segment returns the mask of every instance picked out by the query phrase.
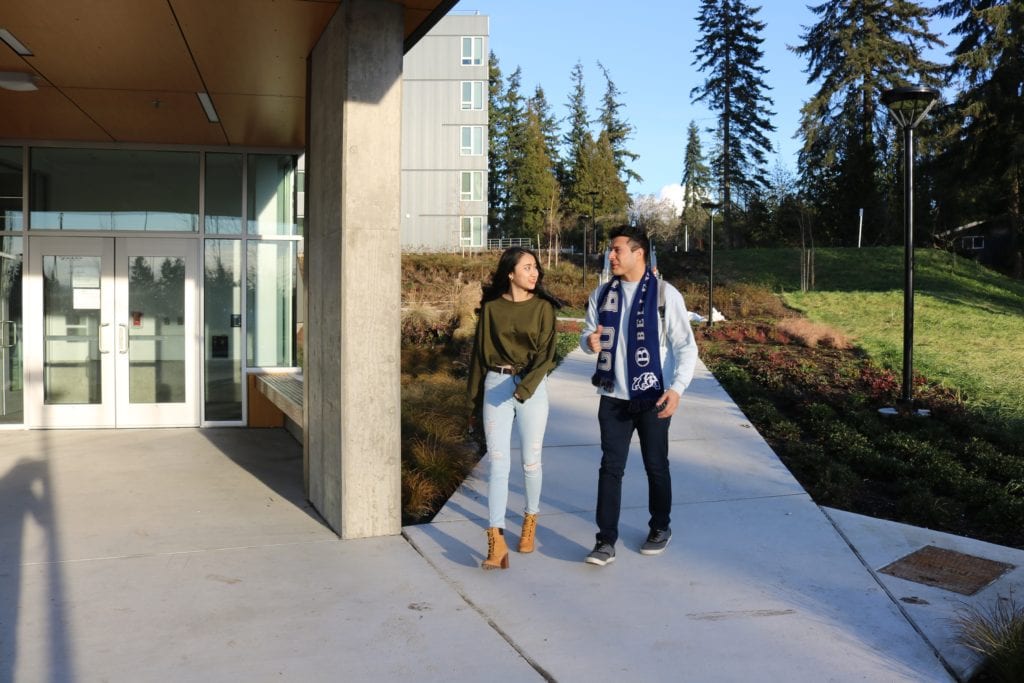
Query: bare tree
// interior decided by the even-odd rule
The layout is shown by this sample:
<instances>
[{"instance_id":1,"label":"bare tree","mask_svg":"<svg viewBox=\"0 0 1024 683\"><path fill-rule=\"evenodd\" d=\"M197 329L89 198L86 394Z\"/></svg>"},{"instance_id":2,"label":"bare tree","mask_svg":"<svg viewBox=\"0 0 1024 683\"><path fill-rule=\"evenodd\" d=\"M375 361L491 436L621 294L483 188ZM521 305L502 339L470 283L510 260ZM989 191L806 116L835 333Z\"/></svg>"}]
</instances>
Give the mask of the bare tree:
<instances>
[{"instance_id":1,"label":"bare tree","mask_svg":"<svg viewBox=\"0 0 1024 683\"><path fill-rule=\"evenodd\" d=\"M663 243L673 239L678 235L679 223L679 212L674 202L669 198L658 199L651 195L635 195L629 208L628 217L630 223L644 229L650 237Z\"/></svg>"}]
</instances>

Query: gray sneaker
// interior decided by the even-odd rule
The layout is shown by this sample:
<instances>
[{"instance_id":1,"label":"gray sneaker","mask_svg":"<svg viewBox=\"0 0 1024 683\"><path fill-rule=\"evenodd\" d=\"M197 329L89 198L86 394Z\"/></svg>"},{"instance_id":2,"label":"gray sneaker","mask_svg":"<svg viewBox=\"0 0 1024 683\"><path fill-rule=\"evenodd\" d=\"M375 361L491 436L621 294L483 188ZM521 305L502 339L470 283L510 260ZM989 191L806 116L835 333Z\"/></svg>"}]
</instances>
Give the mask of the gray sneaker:
<instances>
[{"instance_id":1,"label":"gray sneaker","mask_svg":"<svg viewBox=\"0 0 1024 683\"><path fill-rule=\"evenodd\" d=\"M589 555L585 559L586 563L602 566L609 564L615 560L615 550L613 545L608 543L599 541Z\"/></svg>"},{"instance_id":2,"label":"gray sneaker","mask_svg":"<svg viewBox=\"0 0 1024 683\"><path fill-rule=\"evenodd\" d=\"M640 549L640 553L644 555L657 555L663 552L672 538L672 534L670 529L664 530L651 530L646 540Z\"/></svg>"}]
</instances>

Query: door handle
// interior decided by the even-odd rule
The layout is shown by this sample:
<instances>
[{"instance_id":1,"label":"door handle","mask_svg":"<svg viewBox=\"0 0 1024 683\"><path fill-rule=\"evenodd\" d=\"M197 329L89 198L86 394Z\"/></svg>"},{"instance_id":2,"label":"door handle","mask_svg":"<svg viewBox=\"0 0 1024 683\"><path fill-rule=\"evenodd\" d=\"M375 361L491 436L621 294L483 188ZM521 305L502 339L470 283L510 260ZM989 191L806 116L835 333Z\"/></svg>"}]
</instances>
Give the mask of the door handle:
<instances>
[{"instance_id":1,"label":"door handle","mask_svg":"<svg viewBox=\"0 0 1024 683\"><path fill-rule=\"evenodd\" d=\"M100 331L98 337L98 345L100 354L105 354L109 353L109 350L103 348L103 341L105 337L104 332L104 328L109 327L110 323L102 323L100 326Z\"/></svg>"},{"instance_id":2,"label":"door handle","mask_svg":"<svg viewBox=\"0 0 1024 683\"><path fill-rule=\"evenodd\" d=\"M123 324L118 324L118 353L125 354L128 350L128 331L127 326Z\"/></svg>"}]
</instances>

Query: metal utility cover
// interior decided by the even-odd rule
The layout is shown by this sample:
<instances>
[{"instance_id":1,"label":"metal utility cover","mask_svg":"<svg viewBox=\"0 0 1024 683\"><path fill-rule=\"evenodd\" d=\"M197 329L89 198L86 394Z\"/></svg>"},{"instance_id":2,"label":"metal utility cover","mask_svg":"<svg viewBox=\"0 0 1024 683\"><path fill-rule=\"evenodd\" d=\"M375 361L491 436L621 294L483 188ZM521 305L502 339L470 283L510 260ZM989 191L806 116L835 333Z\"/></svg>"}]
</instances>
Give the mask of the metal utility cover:
<instances>
[{"instance_id":1,"label":"metal utility cover","mask_svg":"<svg viewBox=\"0 0 1024 683\"><path fill-rule=\"evenodd\" d=\"M879 570L880 572L915 582L937 587L964 595L973 595L1015 566L1010 564L999 562L933 546L925 546Z\"/></svg>"}]
</instances>

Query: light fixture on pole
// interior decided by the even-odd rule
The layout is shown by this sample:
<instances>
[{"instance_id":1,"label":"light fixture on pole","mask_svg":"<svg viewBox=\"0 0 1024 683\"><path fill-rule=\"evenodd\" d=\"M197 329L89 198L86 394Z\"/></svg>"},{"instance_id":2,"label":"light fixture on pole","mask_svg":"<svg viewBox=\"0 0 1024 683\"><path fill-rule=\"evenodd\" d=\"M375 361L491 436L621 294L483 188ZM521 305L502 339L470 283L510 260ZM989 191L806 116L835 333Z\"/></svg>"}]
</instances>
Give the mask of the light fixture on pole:
<instances>
[{"instance_id":1,"label":"light fixture on pole","mask_svg":"<svg viewBox=\"0 0 1024 683\"><path fill-rule=\"evenodd\" d=\"M707 326L712 327L714 310L713 303L713 252L714 242L713 238L714 220L715 211L720 207L719 203L712 201L704 201L701 205L709 214L709 267L708 290L708 315Z\"/></svg>"},{"instance_id":2,"label":"light fixture on pole","mask_svg":"<svg viewBox=\"0 0 1024 683\"><path fill-rule=\"evenodd\" d=\"M913 348L914 302L913 276L914 266L913 221L913 194L914 128L923 120L937 100L939 93L937 89L921 86L909 86L884 90L880 99L888 108L894 119L903 130L904 165L904 306L903 356L902 391L896 408L883 408L880 412L887 414L911 415L918 414L928 415L928 411L915 411L913 403Z\"/></svg>"}]
</instances>

